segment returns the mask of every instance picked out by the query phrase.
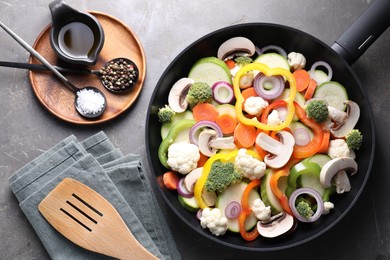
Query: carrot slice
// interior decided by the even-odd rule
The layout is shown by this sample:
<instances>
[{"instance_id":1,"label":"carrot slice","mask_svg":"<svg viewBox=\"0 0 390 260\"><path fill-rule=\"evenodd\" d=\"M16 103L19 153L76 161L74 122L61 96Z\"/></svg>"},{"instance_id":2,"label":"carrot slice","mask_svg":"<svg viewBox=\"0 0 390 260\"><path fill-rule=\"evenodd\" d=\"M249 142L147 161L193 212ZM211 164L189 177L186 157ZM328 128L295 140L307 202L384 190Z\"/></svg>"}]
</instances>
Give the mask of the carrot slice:
<instances>
[{"instance_id":1,"label":"carrot slice","mask_svg":"<svg viewBox=\"0 0 390 260\"><path fill-rule=\"evenodd\" d=\"M249 88L244 89L241 94L242 94L242 96L244 99L245 100L249 98L249 97L253 97L258 96L253 87L249 87Z\"/></svg>"},{"instance_id":2,"label":"carrot slice","mask_svg":"<svg viewBox=\"0 0 390 260\"><path fill-rule=\"evenodd\" d=\"M236 127L234 131L234 138L237 145L238 146L242 148L248 148L252 147L255 143L255 142L257 135L257 131L255 127L251 125L246 125L239 122Z\"/></svg>"},{"instance_id":3,"label":"carrot slice","mask_svg":"<svg viewBox=\"0 0 390 260\"><path fill-rule=\"evenodd\" d=\"M315 80L311 79L308 87L307 88L304 96L306 100L311 99L313 97L315 90L317 86L317 82Z\"/></svg>"},{"instance_id":4,"label":"carrot slice","mask_svg":"<svg viewBox=\"0 0 390 260\"><path fill-rule=\"evenodd\" d=\"M255 144L255 149L256 151L259 155L262 161L263 159L264 161L265 156L269 153L267 152L260 147L259 145Z\"/></svg>"},{"instance_id":5,"label":"carrot slice","mask_svg":"<svg viewBox=\"0 0 390 260\"><path fill-rule=\"evenodd\" d=\"M296 81L296 87L298 92L304 91L308 86L310 81L310 77L309 73L305 70L301 69L302 70L297 70L293 72L293 75Z\"/></svg>"},{"instance_id":6,"label":"carrot slice","mask_svg":"<svg viewBox=\"0 0 390 260\"><path fill-rule=\"evenodd\" d=\"M225 61L225 63L229 69L233 69L235 66L236 65L234 61L230 59L229 59Z\"/></svg>"},{"instance_id":7,"label":"carrot slice","mask_svg":"<svg viewBox=\"0 0 390 260\"><path fill-rule=\"evenodd\" d=\"M241 92L243 99L244 97L244 101L242 105L242 106L244 110L244 105L246 100L250 97L254 97L258 96L253 87L250 87L245 89Z\"/></svg>"},{"instance_id":8,"label":"carrot slice","mask_svg":"<svg viewBox=\"0 0 390 260\"><path fill-rule=\"evenodd\" d=\"M196 121L198 122L204 120L215 122L219 114L218 110L212 104L208 103L201 103L196 105L195 105L192 112L193 112L193 116Z\"/></svg>"},{"instance_id":9,"label":"carrot slice","mask_svg":"<svg viewBox=\"0 0 390 260\"><path fill-rule=\"evenodd\" d=\"M237 124L237 119L231 115L229 114L222 114L217 117L216 120L217 125L220 127L223 133L224 134L228 135L233 133L235 128Z\"/></svg>"},{"instance_id":10,"label":"carrot slice","mask_svg":"<svg viewBox=\"0 0 390 260\"><path fill-rule=\"evenodd\" d=\"M330 137L330 132L324 132L324 134L323 138L322 143L318 152L319 153L327 153L328 149L329 149Z\"/></svg>"},{"instance_id":11,"label":"carrot slice","mask_svg":"<svg viewBox=\"0 0 390 260\"><path fill-rule=\"evenodd\" d=\"M172 171L168 171L163 174L163 182L167 189L171 190L175 190L177 189L177 185L179 178L176 172Z\"/></svg>"},{"instance_id":12,"label":"carrot slice","mask_svg":"<svg viewBox=\"0 0 390 260\"><path fill-rule=\"evenodd\" d=\"M206 162L209 158L209 157L201 153L198 154L200 154L200 158L197 164L198 169L199 167L203 167Z\"/></svg>"}]
</instances>

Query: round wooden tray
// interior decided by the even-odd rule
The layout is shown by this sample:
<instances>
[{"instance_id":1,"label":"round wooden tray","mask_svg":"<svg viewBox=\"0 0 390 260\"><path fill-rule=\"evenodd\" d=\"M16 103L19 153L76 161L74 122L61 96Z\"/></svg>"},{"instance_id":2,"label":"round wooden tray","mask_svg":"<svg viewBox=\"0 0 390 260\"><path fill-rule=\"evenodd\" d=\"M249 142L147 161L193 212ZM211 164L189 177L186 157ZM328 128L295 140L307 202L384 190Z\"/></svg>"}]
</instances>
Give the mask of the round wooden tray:
<instances>
[{"instance_id":1,"label":"round wooden tray","mask_svg":"<svg viewBox=\"0 0 390 260\"><path fill-rule=\"evenodd\" d=\"M29 76L33 90L41 104L57 117L69 122L77 124L96 124L105 122L116 117L125 111L135 102L141 91L145 79L146 71L146 64L144 51L140 41L132 30L126 25L114 17L100 12L89 12L98 19L104 29L105 35L105 41L97 62L94 66L87 67L90 69L100 69L105 63L114 58L123 57L132 60L137 66L139 70L139 75L138 82L130 91L122 93L112 93L105 89L98 76L89 74L79 75L65 75L76 87L90 86L94 86L103 91L107 99L107 107L105 112L97 119L91 120L81 117L75 109L74 104L75 97L73 93L50 72L46 72L30 71ZM51 64L64 67L71 67L71 65L65 63L58 58L51 47L49 39L51 26L49 24L41 33L36 40L33 47L51 63ZM40 63L34 58L30 58L30 63ZM72 68L77 67L73 64Z\"/></svg>"}]
</instances>

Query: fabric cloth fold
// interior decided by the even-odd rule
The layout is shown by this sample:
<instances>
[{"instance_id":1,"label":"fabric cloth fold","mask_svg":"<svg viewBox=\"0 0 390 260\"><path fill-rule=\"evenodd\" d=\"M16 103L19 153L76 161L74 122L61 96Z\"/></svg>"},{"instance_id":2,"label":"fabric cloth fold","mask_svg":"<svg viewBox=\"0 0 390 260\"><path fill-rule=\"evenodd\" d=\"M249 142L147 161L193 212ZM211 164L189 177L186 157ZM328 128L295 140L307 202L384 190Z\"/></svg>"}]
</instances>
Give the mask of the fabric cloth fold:
<instances>
[{"instance_id":1,"label":"fabric cloth fold","mask_svg":"<svg viewBox=\"0 0 390 260\"><path fill-rule=\"evenodd\" d=\"M112 144L104 132L100 132L80 142L73 136L66 138L45 152L13 174L9 179L11 189L20 203L20 207L28 219L52 259L107 259L108 257L84 249L72 243L55 230L44 218L38 210L38 205L56 185L66 178L73 178L85 184L99 193L109 201L117 210L122 217L132 233L145 248L160 259L180 259L180 255L176 247L174 240L144 172L139 156L131 154L123 155L121 151Z\"/></svg>"}]
</instances>

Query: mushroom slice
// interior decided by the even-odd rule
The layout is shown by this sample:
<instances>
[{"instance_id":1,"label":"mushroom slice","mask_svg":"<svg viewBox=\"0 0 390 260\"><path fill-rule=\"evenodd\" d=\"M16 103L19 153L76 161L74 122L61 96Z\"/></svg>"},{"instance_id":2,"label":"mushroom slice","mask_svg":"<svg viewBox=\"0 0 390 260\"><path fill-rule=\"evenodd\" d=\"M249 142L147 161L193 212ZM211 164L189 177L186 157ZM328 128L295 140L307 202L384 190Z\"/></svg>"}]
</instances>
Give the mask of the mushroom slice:
<instances>
[{"instance_id":1,"label":"mushroom slice","mask_svg":"<svg viewBox=\"0 0 390 260\"><path fill-rule=\"evenodd\" d=\"M198 140L198 146L201 153L209 157L213 156L217 151L217 149L211 147L209 143L211 143L209 142L217 137L217 134L215 130L209 129L204 129L200 134Z\"/></svg>"},{"instance_id":2,"label":"mushroom slice","mask_svg":"<svg viewBox=\"0 0 390 260\"><path fill-rule=\"evenodd\" d=\"M217 196L215 191L208 191L204 189L202 191L202 198L204 201L207 207L210 207L215 206L217 200Z\"/></svg>"},{"instance_id":3,"label":"mushroom slice","mask_svg":"<svg viewBox=\"0 0 390 260\"><path fill-rule=\"evenodd\" d=\"M355 126L359 119L360 115L360 109L358 104L350 100L348 100L344 102L346 104L347 108L347 112L346 112L348 116L340 126L336 128L331 129L331 132L334 137L339 138L345 137Z\"/></svg>"},{"instance_id":4,"label":"mushroom slice","mask_svg":"<svg viewBox=\"0 0 390 260\"><path fill-rule=\"evenodd\" d=\"M326 188L328 188L332 186L332 181L334 176L341 171L345 170L343 171L351 172L352 175L356 173L358 168L358 166L355 160L349 157L342 157L338 158L335 158L327 162L322 168L320 174L320 181L322 185Z\"/></svg>"},{"instance_id":5,"label":"mushroom slice","mask_svg":"<svg viewBox=\"0 0 390 260\"><path fill-rule=\"evenodd\" d=\"M252 41L247 38L243 37L233 37L221 44L219 48L217 53L217 57L222 60L226 59L227 58L231 55L243 56L247 55L248 56L253 56L255 52L255 46Z\"/></svg>"},{"instance_id":6,"label":"mushroom slice","mask_svg":"<svg viewBox=\"0 0 390 260\"><path fill-rule=\"evenodd\" d=\"M194 190L194 186L198 178L202 175L203 167L200 167L193 170L184 177L183 183L185 187L188 191L192 193Z\"/></svg>"},{"instance_id":7,"label":"mushroom slice","mask_svg":"<svg viewBox=\"0 0 390 260\"><path fill-rule=\"evenodd\" d=\"M253 72L249 72L240 77L239 84L240 89L245 89L253 86L254 78Z\"/></svg>"},{"instance_id":8,"label":"mushroom slice","mask_svg":"<svg viewBox=\"0 0 390 260\"><path fill-rule=\"evenodd\" d=\"M189 89L194 82L194 80L189 78L181 78L173 85L169 93L168 99L168 103L172 110L178 113L184 112L187 108L188 106L188 102L186 99L187 94L189 90Z\"/></svg>"},{"instance_id":9,"label":"mushroom slice","mask_svg":"<svg viewBox=\"0 0 390 260\"><path fill-rule=\"evenodd\" d=\"M339 194L341 194L345 192L349 192L351 189L351 185L348 177L346 171L342 170L341 170L334 176L333 181L333 182L336 187L336 192Z\"/></svg>"},{"instance_id":10,"label":"mushroom slice","mask_svg":"<svg viewBox=\"0 0 390 260\"><path fill-rule=\"evenodd\" d=\"M269 151L267 152L271 153L265 156L264 161L269 167L276 168L280 168L284 166L288 161L292 155L293 149L295 142L294 138L292 134L286 131L281 131L276 134L280 137L280 142L274 139L266 134L262 132L257 136L256 140L256 144L260 146L264 150Z\"/></svg>"},{"instance_id":11,"label":"mushroom slice","mask_svg":"<svg viewBox=\"0 0 390 260\"><path fill-rule=\"evenodd\" d=\"M274 221L282 217L284 217L284 214L287 214L284 212L279 212L279 213L270 217L269 219L265 220L260 220L260 222L262 225L266 225L269 224Z\"/></svg>"},{"instance_id":12,"label":"mushroom slice","mask_svg":"<svg viewBox=\"0 0 390 260\"><path fill-rule=\"evenodd\" d=\"M338 125L342 125L348 117L348 114L345 112L335 108L331 106L328 106L328 111L330 119Z\"/></svg>"},{"instance_id":13,"label":"mushroom slice","mask_svg":"<svg viewBox=\"0 0 390 260\"><path fill-rule=\"evenodd\" d=\"M294 226L294 220L293 216L290 215L284 212L283 212L281 217L278 218L273 221L266 224L263 224L260 220L257 224L257 228L260 235L264 237L270 238L274 238L282 235L286 233L291 230Z\"/></svg>"},{"instance_id":14,"label":"mushroom slice","mask_svg":"<svg viewBox=\"0 0 390 260\"><path fill-rule=\"evenodd\" d=\"M218 149L235 149L236 147L234 143L234 137L232 136L228 136L230 137L218 137L214 139L210 140L209 144L211 148Z\"/></svg>"}]
</instances>

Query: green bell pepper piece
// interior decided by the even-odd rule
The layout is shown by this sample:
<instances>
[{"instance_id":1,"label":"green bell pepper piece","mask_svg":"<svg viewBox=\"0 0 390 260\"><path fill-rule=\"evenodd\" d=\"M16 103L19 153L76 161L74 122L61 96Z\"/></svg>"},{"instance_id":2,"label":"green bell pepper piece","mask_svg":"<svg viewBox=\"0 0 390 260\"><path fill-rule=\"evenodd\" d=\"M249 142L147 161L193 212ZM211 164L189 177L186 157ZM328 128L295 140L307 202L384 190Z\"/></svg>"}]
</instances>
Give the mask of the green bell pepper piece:
<instances>
[{"instance_id":1,"label":"green bell pepper piece","mask_svg":"<svg viewBox=\"0 0 390 260\"><path fill-rule=\"evenodd\" d=\"M159 147L158 154L159 159L162 165L168 169L170 169L170 167L167 162L168 158L168 156L167 152L169 147L174 141L178 134L185 129L190 128L196 123L196 121L191 119L185 119L178 122L171 127L166 137L164 138Z\"/></svg>"},{"instance_id":2,"label":"green bell pepper piece","mask_svg":"<svg viewBox=\"0 0 390 260\"><path fill-rule=\"evenodd\" d=\"M320 165L314 162L306 161L301 161L301 162L295 165L291 168L290 173L288 177L287 184L288 184L285 191L285 194L289 197L293 191L297 189L298 183L298 178L303 174L313 174L318 176L319 178L321 169ZM330 188L325 188L323 193L322 196L323 201L329 201L329 199L330 195L334 193L334 188L332 187Z\"/></svg>"},{"instance_id":3,"label":"green bell pepper piece","mask_svg":"<svg viewBox=\"0 0 390 260\"><path fill-rule=\"evenodd\" d=\"M290 171L290 173L288 177L288 186L289 186L295 190L297 187L297 181L299 177L303 174L315 174L319 176L321 170L320 166L316 163L312 162L300 162L292 167Z\"/></svg>"}]
</instances>

